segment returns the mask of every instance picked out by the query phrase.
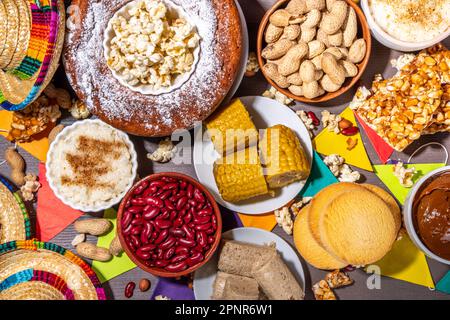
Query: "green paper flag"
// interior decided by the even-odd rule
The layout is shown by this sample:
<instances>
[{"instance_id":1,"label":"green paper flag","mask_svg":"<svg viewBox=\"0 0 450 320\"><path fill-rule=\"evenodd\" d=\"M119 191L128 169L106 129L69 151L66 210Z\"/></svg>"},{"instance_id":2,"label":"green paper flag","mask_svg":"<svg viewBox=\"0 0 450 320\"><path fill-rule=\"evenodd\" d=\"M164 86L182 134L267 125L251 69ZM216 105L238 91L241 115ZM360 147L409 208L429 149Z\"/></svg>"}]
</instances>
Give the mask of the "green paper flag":
<instances>
[{"instance_id":1,"label":"green paper flag","mask_svg":"<svg viewBox=\"0 0 450 320\"><path fill-rule=\"evenodd\" d=\"M450 271L448 271L446 275L440 280L436 286L436 289L440 291L445 293L450 294Z\"/></svg>"},{"instance_id":2,"label":"green paper flag","mask_svg":"<svg viewBox=\"0 0 450 320\"><path fill-rule=\"evenodd\" d=\"M316 195L319 191L331 184L338 182L338 180L332 173L322 160L319 154L315 151L313 151L313 156L312 167L310 175L304 187L300 193L300 196L305 197L312 197Z\"/></svg>"},{"instance_id":3,"label":"green paper flag","mask_svg":"<svg viewBox=\"0 0 450 320\"><path fill-rule=\"evenodd\" d=\"M411 188L406 188L401 185L398 179L394 175L393 169L394 165L373 165L375 173L379 178L389 189L402 205L403 205L408 194ZM438 168L445 166L445 164L441 163L429 163L427 164L409 164L405 166L408 168L414 167L417 172L412 179L415 184L418 180L422 177L428 173Z\"/></svg>"},{"instance_id":4,"label":"green paper flag","mask_svg":"<svg viewBox=\"0 0 450 320\"><path fill-rule=\"evenodd\" d=\"M136 265L131 261L127 255L123 251L118 257L114 256L111 260L107 262L93 261L92 267L96 273L102 283L107 281L136 267ZM104 217L113 223L113 229L108 233L98 238L97 246L101 247L108 248L111 242L114 238L116 234L116 217L117 215L115 209L109 209L104 211Z\"/></svg>"}]
</instances>

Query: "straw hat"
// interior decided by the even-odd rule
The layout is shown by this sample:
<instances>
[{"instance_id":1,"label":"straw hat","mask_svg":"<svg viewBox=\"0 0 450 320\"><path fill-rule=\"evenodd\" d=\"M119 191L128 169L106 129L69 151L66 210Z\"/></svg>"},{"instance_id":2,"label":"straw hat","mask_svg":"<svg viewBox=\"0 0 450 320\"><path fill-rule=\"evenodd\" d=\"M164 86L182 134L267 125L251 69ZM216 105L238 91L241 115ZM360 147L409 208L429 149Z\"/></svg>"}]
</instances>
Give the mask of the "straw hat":
<instances>
[{"instance_id":1,"label":"straw hat","mask_svg":"<svg viewBox=\"0 0 450 320\"><path fill-rule=\"evenodd\" d=\"M27 300L33 299L46 300L105 300L105 293L96 275L90 266L71 252L57 245L33 240L7 242L0 246L0 300L16 300L20 299Z\"/></svg>"},{"instance_id":2,"label":"straw hat","mask_svg":"<svg viewBox=\"0 0 450 320\"><path fill-rule=\"evenodd\" d=\"M10 66L15 68L12 70L0 70L0 105L7 110L13 111L23 109L35 100L45 88L50 81L58 67L64 39L65 25L65 12L63 0L41 0L41 7L31 4L33 10L31 16L32 20L31 28L29 32L29 43L25 56L17 68L17 63ZM47 27L47 34L44 32L39 33L39 28L35 27L38 21L43 19ZM23 51L16 55L24 55ZM7 30L9 34L9 27Z\"/></svg>"},{"instance_id":3,"label":"straw hat","mask_svg":"<svg viewBox=\"0 0 450 320\"><path fill-rule=\"evenodd\" d=\"M11 185L7 181L0 177L0 244L15 240L26 240L30 235L30 224L27 212L25 206L20 198L19 194L13 194Z\"/></svg>"},{"instance_id":4,"label":"straw hat","mask_svg":"<svg viewBox=\"0 0 450 320\"><path fill-rule=\"evenodd\" d=\"M21 62L25 59L27 52L30 38L31 24L31 17L30 8L28 4L25 0L14 0L15 3L18 10L19 21L18 30L17 42L16 47L11 60L4 70L8 71L13 70L20 66Z\"/></svg>"},{"instance_id":5,"label":"straw hat","mask_svg":"<svg viewBox=\"0 0 450 320\"><path fill-rule=\"evenodd\" d=\"M6 10L7 25L6 40L5 46L1 55L0 56L0 69L5 69L11 61L17 46L18 41L19 25L19 13L16 5L14 0L2 0L3 3Z\"/></svg>"},{"instance_id":6,"label":"straw hat","mask_svg":"<svg viewBox=\"0 0 450 320\"><path fill-rule=\"evenodd\" d=\"M293 234L295 246L304 259L310 264L319 269L331 270L344 268L348 263L338 258L333 256L322 247L319 244L313 237L308 224L308 213L310 205L307 205L300 210L295 220Z\"/></svg>"}]
</instances>

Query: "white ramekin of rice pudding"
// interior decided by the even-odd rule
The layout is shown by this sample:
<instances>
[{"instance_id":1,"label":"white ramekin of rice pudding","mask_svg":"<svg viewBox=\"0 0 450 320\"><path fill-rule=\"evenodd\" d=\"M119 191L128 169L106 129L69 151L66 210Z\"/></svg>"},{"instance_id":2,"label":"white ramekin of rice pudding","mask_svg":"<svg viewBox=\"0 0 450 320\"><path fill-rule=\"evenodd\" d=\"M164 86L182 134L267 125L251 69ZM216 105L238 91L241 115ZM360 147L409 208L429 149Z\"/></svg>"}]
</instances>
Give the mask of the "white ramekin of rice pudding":
<instances>
[{"instance_id":1,"label":"white ramekin of rice pudding","mask_svg":"<svg viewBox=\"0 0 450 320\"><path fill-rule=\"evenodd\" d=\"M362 0L361 5L367 19L368 23L375 38L384 45L392 49L403 51L414 51L429 47L441 41L450 35L450 0Z\"/></svg>"}]
</instances>

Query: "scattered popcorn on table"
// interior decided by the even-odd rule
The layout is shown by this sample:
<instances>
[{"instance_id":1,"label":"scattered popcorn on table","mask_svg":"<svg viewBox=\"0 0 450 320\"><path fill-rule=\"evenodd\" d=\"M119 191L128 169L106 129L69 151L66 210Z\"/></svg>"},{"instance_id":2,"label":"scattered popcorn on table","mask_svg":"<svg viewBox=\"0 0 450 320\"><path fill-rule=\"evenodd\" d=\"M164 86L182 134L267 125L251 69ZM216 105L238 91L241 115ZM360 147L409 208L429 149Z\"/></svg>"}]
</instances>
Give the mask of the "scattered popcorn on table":
<instances>
[{"instance_id":1,"label":"scattered popcorn on table","mask_svg":"<svg viewBox=\"0 0 450 320\"><path fill-rule=\"evenodd\" d=\"M89 117L90 115L90 113L86 105L80 100L74 100L71 107L69 110L69 111L74 118L77 119L85 119Z\"/></svg>"},{"instance_id":2,"label":"scattered popcorn on table","mask_svg":"<svg viewBox=\"0 0 450 320\"><path fill-rule=\"evenodd\" d=\"M396 59L392 59L390 62L392 67L398 70L399 71L405 66L414 60L415 56L414 54L403 54Z\"/></svg>"},{"instance_id":3,"label":"scattered popcorn on table","mask_svg":"<svg viewBox=\"0 0 450 320\"><path fill-rule=\"evenodd\" d=\"M357 182L360 178L360 173L357 171L353 171L347 164L343 164L340 170L340 173L338 179L341 182Z\"/></svg>"},{"instance_id":4,"label":"scattered popcorn on table","mask_svg":"<svg viewBox=\"0 0 450 320\"><path fill-rule=\"evenodd\" d=\"M86 235L84 234L77 234L74 238L71 243L72 246L75 247L79 244L83 242L85 242L86 238Z\"/></svg>"},{"instance_id":5,"label":"scattered popcorn on table","mask_svg":"<svg viewBox=\"0 0 450 320\"><path fill-rule=\"evenodd\" d=\"M283 208L279 210L275 210L274 212L276 220L279 226L283 228L283 229L287 234L292 235L293 227L293 221L288 207L283 207Z\"/></svg>"},{"instance_id":6,"label":"scattered popcorn on table","mask_svg":"<svg viewBox=\"0 0 450 320\"><path fill-rule=\"evenodd\" d=\"M357 171L353 171L345 162L344 158L337 154L332 154L324 158L323 162L327 165L332 173L337 177L340 182L357 182L360 178L360 173Z\"/></svg>"},{"instance_id":7,"label":"scattered popcorn on table","mask_svg":"<svg viewBox=\"0 0 450 320\"><path fill-rule=\"evenodd\" d=\"M336 270L334 271L329 273L325 276L325 280L328 284L331 289L334 289L350 285L354 282L353 281L345 272L341 272L340 270Z\"/></svg>"},{"instance_id":8,"label":"scattered popcorn on table","mask_svg":"<svg viewBox=\"0 0 450 320\"><path fill-rule=\"evenodd\" d=\"M351 102L350 101L349 107L350 109L355 110L362 106L365 101L371 94L370 90L363 86L362 86L358 88Z\"/></svg>"},{"instance_id":9,"label":"scattered popcorn on table","mask_svg":"<svg viewBox=\"0 0 450 320\"><path fill-rule=\"evenodd\" d=\"M313 130L316 128L314 124L313 125L313 120L309 117L308 117L307 113L303 110L297 110L296 113L304 124L308 131L311 138L313 137Z\"/></svg>"},{"instance_id":10,"label":"scattered popcorn on table","mask_svg":"<svg viewBox=\"0 0 450 320\"><path fill-rule=\"evenodd\" d=\"M126 82L133 86L140 84L150 85L155 89L171 86L176 76L191 71L194 61L194 51L199 45L200 38L194 26L183 18L172 19L169 10L164 3L159 0L143 0L128 10L129 18L121 16L115 17L111 21L115 34L111 41L111 45L107 61L109 66L124 77Z\"/></svg>"},{"instance_id":11,"label":"scattered popcorn on table","mask_svg":"<svg viewBox=\"0 0 450 320\"><path fill-rule=\"evenodd\" d=\"M336 297L326 281L324 280L320 280L319 282L313 285L312 289L316 300L336 300Z\"/></svg>"},{"instance_id":12,"label":"scattered popcorn on table","mask_svg":"<svg viewBox=\"0 0 450 320\"><path fill-rule=\"evenodd\" d=\"M265 91L262 95L264 97L270 98L275 100L285 105L289 105L293 103L295 101L294 100L286 96L274 88L275 87L270 87L270 89Z\"/></svg>"},{"instance_id":13,"label":"scattered popcorn on table","mask_svg":"<svg viewBox=\"0 0 450 320\"><path fill-rule=\"evenodd\" d=\"M297 216L300 210L312 200L312 197L303 197L300 201L296 202L293 204L292 204L291 208L290 208L294 216Z\"/></svg>"},{"instance_id":14,"label":"scattered popcorn on table","mask_svg":"<svg viewBox=\"0 0 450 320\"><path fill-rule=\"evenodd\" d=\"M411 188L414 184L412 180L413 176L417 173L414 167L408 169L404 166L403 162L398 162L393 168L394 172L394 176L398 179L401 185L406 188Z\"/></svg>"},{"instance_id":15,"label":"scattered popcorn on table","mask_svg":"<svg viewBox=\"0 0 450 320\"><path fill-rule=\"evenodd\" d=\"M159 295L155 297L155 300L172 300L168 297L163 295Z\"/></svg>"},{"instance_id":16,"label":"scattered popcorn on table","mask_svg":"<svg viewBox=\"0 0 450 320\"><path fill-rule=\"evenodd\" d=\"M254 52L250 52L249 55L247 62L245 76L250 77L254 76L260 69L257 59L256 53Z\"/></svg>"},{"instance_id":17,"label":"scattered popcorn on table","mask_svg":"<svg viewBox=\"0 0 450 320\"><path fill-rule=\"evenodd\" d=\"M28 174L23 178L25 179L25 183L20 189L22 196L22 198L26 201L32 201L34 198L34 193L37 192L41 185L37 180L36 176L32 174Z\"/></svg>"},{"instance_id":18,"label":"scattered popcorn on table","mask_svg":"<svg viewBox=\"0 0 450 320\"><path fill-rule=\"evenodd\" d=\"M333 132L337 134L339 134L340 130L338 124L341 119L340 115L331 114L329 111L326 110L321 112L323 126L329 130L327 131Z\"/></svg>"},{"instance_id":19,"label":"scattered popcorn on table","mask_svg":"<svg viewBox=\"0 0 450 320\"><path fill-rule=\"evenodd\" d=\"M171 138L167 138L165 139L160 141L159 144L158 148L151 154L147 154L147 158L153 161L164 163L168 162L172 159L175 154L177 150L176 146L174 145L170 139Z\"/></svg>"},{"instance_id":20,"label":"scattered popcorn on table","mask_svg":"<svg viewBox=\"0 0 450 320\"><path fill-rule=\"evenodd\" d=\"M328 166L330 170L336 177L339 176L340 170L345 161L345 159L337 154L333 154L326 156L323 160L323 162Z\"/></svg>"}]
</instances>

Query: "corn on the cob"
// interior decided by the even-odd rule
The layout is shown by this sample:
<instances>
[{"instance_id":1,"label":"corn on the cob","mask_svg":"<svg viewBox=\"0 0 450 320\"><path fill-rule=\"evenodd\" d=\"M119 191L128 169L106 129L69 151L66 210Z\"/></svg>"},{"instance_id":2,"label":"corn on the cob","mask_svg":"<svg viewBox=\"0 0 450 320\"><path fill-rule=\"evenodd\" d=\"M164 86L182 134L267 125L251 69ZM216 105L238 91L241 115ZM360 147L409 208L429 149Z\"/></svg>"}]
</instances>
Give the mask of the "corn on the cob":
<instances>
[{"instance_id":1,"label":"corn on the cob","mask_svg":"<svg viewBox=\"0 0 450 320\"><path fill-rule=\"evenodd\" d=\"M236 202L254 197L259 195L263 195L269 192L263 173L263 169L260 162L257 147L254 146L231 154L219 159L215 162L213 171L218 188L221 195L224 200L230 202Z\"/></svg>"},{"instance_id":2,"label":"corn on the cob","mask_svg":"<svg viewBox=\"0 0 450 320\"><path fill-rule=\"evenodd\" d=\"M285 186L295 181L304 179L308 176L310 169L310 165L305 153L297 136L291 129L283 125L276 125L265 130L259 143L261 154L261 159L265 168L266 181L271 189Z\"/></svg>"},{"instance_id":3,"label":"corn on the cob","mask_svg":"<svg viewBox=\"0 0 450 320\"><path fill-rule=\"evenodd\" d=\"M217 111L207 120L206 125L208 132L215 147L219 154L224 155L239 150L257 143L258 135L256 128L249 115L245 107L239 99L235 99L230 105L222 107Z\"/></svg>"}]
</instances>

